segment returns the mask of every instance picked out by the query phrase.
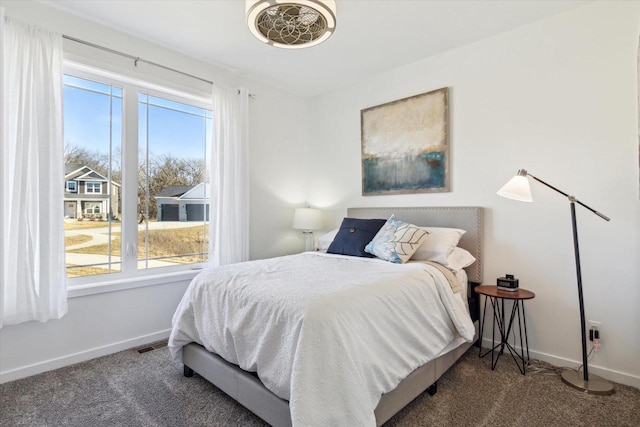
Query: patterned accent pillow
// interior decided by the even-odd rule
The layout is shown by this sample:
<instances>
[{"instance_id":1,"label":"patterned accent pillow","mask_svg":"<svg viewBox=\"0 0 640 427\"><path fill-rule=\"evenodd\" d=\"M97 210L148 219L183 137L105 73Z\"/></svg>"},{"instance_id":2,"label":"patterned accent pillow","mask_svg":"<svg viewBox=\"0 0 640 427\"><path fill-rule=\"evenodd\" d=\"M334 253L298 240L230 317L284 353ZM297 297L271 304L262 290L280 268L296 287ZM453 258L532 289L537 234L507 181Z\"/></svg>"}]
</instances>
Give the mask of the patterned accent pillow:
<instances>
[{"instance_id":1,"label":"patterned accent pillow","mask_svg":"<svg viewBox=\"0 0 640 427\"><path fill-rule=\"evenodd\" d=\"M394 263L401 264L407 262L422 243L428 234L426 230L412 224L396 219L393 214L378 232L370 243L365 247L365 251L377 257Z\"/></svg>"}]
</instances>

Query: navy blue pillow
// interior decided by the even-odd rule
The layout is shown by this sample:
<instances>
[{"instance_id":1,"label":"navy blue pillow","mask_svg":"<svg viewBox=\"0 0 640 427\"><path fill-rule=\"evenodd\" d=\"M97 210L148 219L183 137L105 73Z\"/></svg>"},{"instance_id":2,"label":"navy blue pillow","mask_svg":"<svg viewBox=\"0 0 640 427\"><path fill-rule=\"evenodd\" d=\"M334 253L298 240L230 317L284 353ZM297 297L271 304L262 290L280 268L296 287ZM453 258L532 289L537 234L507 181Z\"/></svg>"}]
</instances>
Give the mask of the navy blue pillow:
<instances>
[{"instance_id":1,"label":"navy blue pillow","mask_svg":"<svg viewBox=\"0 0 640 427\"><path fill-rule=\"evenodd\" d=\"M326 252L329 253L363 257L373 257L375 256L364 251L364 247L371 241L386 222L386 219L366 219L344 218L339 230L336 236Z\"/></svg>"}]
</instances>

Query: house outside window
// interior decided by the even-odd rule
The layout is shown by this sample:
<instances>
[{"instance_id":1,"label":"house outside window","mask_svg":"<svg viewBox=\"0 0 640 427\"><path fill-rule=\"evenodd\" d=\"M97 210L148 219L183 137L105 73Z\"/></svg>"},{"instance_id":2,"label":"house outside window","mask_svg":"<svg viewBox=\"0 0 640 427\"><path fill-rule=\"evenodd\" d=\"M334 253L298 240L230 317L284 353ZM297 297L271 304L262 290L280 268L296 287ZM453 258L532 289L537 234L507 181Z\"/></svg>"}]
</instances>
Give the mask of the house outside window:
<instances>
[{"instance_id":1,"label":"house outside window","mask_svg":"<svg viewBox=\"0 0 640 427\"><path fill-rule=\"evenodd\" d=\"M193 265L208 261L208 215L196 216L196 212L207 200L192 208L191 218L197 218L169 228L158 221L158 194L169 186L203 186L206 195L209 176L207 165L213 116L209 99L158 86L82 66L65 63L64 87L65 182L75 181L75 194L65 194L65 224L67 273L71 287L94 283L95 277L109 275L116 279L191 270Z\"/></svg>"},{"instance_id":2,"label":"house outside window","mask_svg":"<svg viewBox=\"0 0 640 427\"><path fill-rule=\"evenodd\" d=\"M112 180L109 184L109 179L97 172L86 164L70 163L65 163L65 181L68 183L73 181L76 192L65 192L65 209L64 214L66 219L73 220L83 220L87 219L107 221L109 215L112 219L117 219L121 210L121 186L118 181ZM87 212L84 206L86 202L100 202L102 207L99 216L93 213L87 218ZM101 185L97 192L93 186L89 194L84 190L87 179L97 180L98 179L105 182L97 182ZM102 192L107 187L108 191ZM97 169L100 166L94 165ZM66 225L67 229L71 226Z\"/></svg>"}]
</instances>

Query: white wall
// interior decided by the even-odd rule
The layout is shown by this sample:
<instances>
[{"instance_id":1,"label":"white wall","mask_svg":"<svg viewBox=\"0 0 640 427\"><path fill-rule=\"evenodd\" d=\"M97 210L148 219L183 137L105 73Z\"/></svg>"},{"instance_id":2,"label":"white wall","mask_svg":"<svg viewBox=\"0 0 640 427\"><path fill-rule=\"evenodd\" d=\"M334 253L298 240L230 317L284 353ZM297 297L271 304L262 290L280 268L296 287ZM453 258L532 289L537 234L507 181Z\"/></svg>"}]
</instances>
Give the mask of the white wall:
<instances>
[{"instance_id":1,"label":"white wall","mask_svg":"<svg viewBox=\"0 0 640 427\"><path fill-rule=\"evenodd\" d=\"M637 87L637 54L640 25L640 2L604 2L589 5L362 81L358 85L324 95L310 101L309 202L329 210L327 228L337 227L348 206L478 205L486 207L484 284L495 284L495 278L511 272L520 278L521 286L536 292L536 298L526 304L531 355L561 365L578 366L581 362L580 327L568 200L535 182L531 184L535 202L530 205L497 197L495 192L522 167L611 217L609 224L578 206L578 218L587 319L601 321L603 350L592 359L590 370L611 379L640 387L640 227ZM451 193L361 197L360 109L448 86L450 99Z\"/></svg>"},{"instance_id":2,"label":"white wall","mask_svg":"<svg viewBox=\"0 0 640 427\"><path fill-rule=\"evenodd\" d=\"M306 114L303 100L240 76L97 24L35 2L3 1L7 16L48 28L61 33L134 55L190 73L223 85L244 85L256 97L250 101L251 221L251 258L269 257L300 251L305 246L302 236L291 229L293 208L305 204L306 194L304 170L306 154ZM183 278L172 283L69 299L69 312L63 319L42 324L35 322L0 329L0 383L167 337L171 324L171 317L188 283L188 279ZM90 57L115 71L136 75L153 72L157 82L168 82L177 89L211 92L207 85L169 72L164 72L142 63L136 70L131 61L65 41L65 50L71 59Z\"/></svg>"}]
</instances>

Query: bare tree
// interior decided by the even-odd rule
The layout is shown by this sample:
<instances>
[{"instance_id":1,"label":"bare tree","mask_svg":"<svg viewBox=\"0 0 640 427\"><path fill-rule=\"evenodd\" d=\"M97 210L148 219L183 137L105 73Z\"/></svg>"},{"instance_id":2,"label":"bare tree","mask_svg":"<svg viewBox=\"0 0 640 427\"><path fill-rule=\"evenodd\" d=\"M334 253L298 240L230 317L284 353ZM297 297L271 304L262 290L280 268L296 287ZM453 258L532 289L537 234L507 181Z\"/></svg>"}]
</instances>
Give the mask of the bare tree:
<instances>
[{"instance_id":1,"label":"bare tree","mask_svg":"<svg viewBox=\"0 0 640 427\"><path fill-rule=\"evenodd\" d=\"M64 155L65 163L70 164L78 164L83 166L87 166L104 176L108 176L109 166L109 158L108 154L102 153L98 150L91 151L83 147L71 144L66 144L64 150Z\"/></svg>"}]
</instances>

